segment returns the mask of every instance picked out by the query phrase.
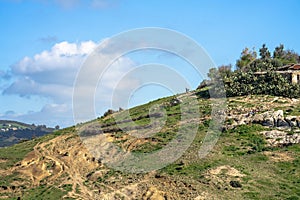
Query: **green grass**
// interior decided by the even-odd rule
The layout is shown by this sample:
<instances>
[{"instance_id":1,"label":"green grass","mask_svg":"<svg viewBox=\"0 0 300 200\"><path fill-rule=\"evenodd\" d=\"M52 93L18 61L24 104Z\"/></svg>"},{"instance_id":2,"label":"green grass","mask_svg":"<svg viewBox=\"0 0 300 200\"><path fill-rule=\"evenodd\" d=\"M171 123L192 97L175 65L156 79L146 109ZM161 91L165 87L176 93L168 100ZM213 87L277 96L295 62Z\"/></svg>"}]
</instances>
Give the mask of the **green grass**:
<instances>
[{"instance_id":1,"label":"green grass","mask_svg":"<svg viewBox=\"0 0 300 200\"><path fill-rule=\"evenodd\" d=\"M63 196L67 194L67 191L57 188L53 186L48 186L42 185L35 188L31 189L25 193L23 197L20 199L29 200L47 200L45 199L51 200L55 200L62 199Z\"/></svg>"},{"instance_id":2,"label":"green grass","mask_svg":"<svg viewBox=\"0 0 300 200\"><path fill-rule=\"evenodd\" d=\"M12 166L16 163L24 158L28 153L32 151L34 146L39 142L43 141L43 139L47 139L52 137L47 135L41 138L28 141L9 147L0 148L0 158L6 160L6 162L4 162L0 163L0 169L4 169L8 168Z\"/></svg>"},{"instance_id":3,"label":"green grass","mask_svg":"<svg viewBox=\"0 0 300 200\"><path fill-rule=\"evenodd\" d=\"M104 176L98 178L97 181L97 182L101 182L106 183L107 180L112 177L119 173L120 172L115 171L114 169L110 169L109 171L104 174Z\"/></svg>"},{"instance_id":4,"label":"green grass","mask_svg":"<svg viewBox=\"0 0 300 200\"><path fill-rule=\"evenodd\" d=\"M216 166L216 164L213 160L213 162L207 161L203 161L205 162L194 162L187 165L185 165L179 162L171 164L164 168L159 171L162 173L166 173L170 175L178 175L190 177L197 179L201 178L201 173L205 172L205 171L213 166Z\"/></svg>"},{"instance_id":5,"label":"green grass","mask_svg":"<svg viewBox=\"0 0 300 200\"><path fill-rule=\"evenodd\" d=\"M68 192L72 191L72 185L70 184L66 184L62 186L63 189Z\"/></svg>"},{"instance_id":6,"label":"green grass","mask_svg":"<svg viewBox=\"0 0 300 200\"><path fill-rule=\"evenodd\" d=\"M294 116L293 115L299 116L300 114L300 103L298 104L292 108L292 111L288 114L290 115Z\"/></svg>"},{"instance_id":7,"label":"green grass","mask_svg":"<svg viewBox=\"0 0 300 200\"><path fill-rule=\"evenodd\" d=\"M0 182L0 186L4 186L8 187L13 185L10 184L14 181L19 181L24 180L20 178L18 173L14 173L6 176L2 176Z\"/></svg>"},{"instance_id":8,"label":"green grass","mask_svg":"<svg viewBox=\"0 0 300 200\"><path fill-rule=\"evenodd\" d=\"M299 116L300 114L300 103L299 103L295 105L285 106L279 106L274 109L276 110L283 110L285 115L294 116Z\"/></svg>"}]
</instances>

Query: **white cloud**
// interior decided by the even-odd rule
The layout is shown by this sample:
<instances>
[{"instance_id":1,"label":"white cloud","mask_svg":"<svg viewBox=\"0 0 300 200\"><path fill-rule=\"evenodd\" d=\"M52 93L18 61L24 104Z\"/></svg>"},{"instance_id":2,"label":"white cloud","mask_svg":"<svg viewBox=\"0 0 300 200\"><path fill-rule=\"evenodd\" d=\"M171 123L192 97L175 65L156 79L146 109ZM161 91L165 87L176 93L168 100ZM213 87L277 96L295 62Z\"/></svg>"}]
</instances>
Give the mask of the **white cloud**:
<instances>
[{"instance_id":1,"label":"white cloud","mask_svg":"<svg viewBox=\"0 0 300 200\"><path fill-rule=\"evenodd\" d=\"M74 123L71 106L67 104L47 104L43 106L43 108L39 111L28 111L28 113L17 113L14 111L6 111L5 114L0 114L0 118L10 120L15 120L23 122L30 124L34 123L37 124L45 124L50 127L54 127L57 125L59 125L63 127L74 125Z\"/></svg>"},{"instance_id":2,"label":"white cloud","mask_svg":"<svg viewBox=\"0 0 300 200\"><path fill-rule=\"evenodd\" d=\"M11 84L2 91L3 95L17 95L24 97L38 96L49 99L53 103L45 105L40 111L17 115L13 115L15 119L22 119L37 121L41 122L45 119L45 124L49 124L51 119L57 120L57 124L64 125L74 123L71 119L72 115L71 109L72 105L73 85L82 64L90 53L96 48L98 44L92 41L87 41L79 43L70 43L66 41L55 44L50 50L43 51L31 57L25 57L15 64L11 66L11 72L12 80ZM124 73L132 68L135 64L129 58L121 57L110 66L102 78L101 87L100 100L103 104L109 102L109 95L116 85ZM84 96L84 93L94 92L97 86L89 84L89 76L99 70L94 68L89 68L86 75L86 80L82 86L87 88L80 95ZM111 53L100 53L100 58L105 59L112 59L114 56L113 50ZM125 90L134 86L137 82L133 80L128 80L126 86L123 86ZM91 61L95 63L99 62L99 59ZM105 43L108 44L109 40L105 39ZM12 118L13 116L5 115Z\"/></svg>"},{"instance_id":3,"label":"white cloud","mask_svg":"<svg viewBox=\"0 0 300 200\"><path fill-rule=\"evenodd\" d=\"M82 42L78 44L76 43L70 43L65 41L65 42L58 43L53 46L50 51L44 51L31 57L25 57L17 63L12 66L11 70L16 79L11 85L4 90L3 94L16 94L22 96L27 96L36 95L51 98L55 102L63 102L67 101L71 102L71 98L73 89L73 85L77 72L86 56L96 48L97 44L91 41Z\"/></svg>"},{"instance_id":4,"label":"white cloud","mask_svg":"<svg viewBox=\"0 0 300 200\"><path fill-rule=\"evenodd\" d=\"M32 58L28 57L24 57L21 61L12 66L13 73L18 74L25 75L54 70L63 69L78 68L83 60L84 57L86 56L96 48L97 44L91 41L88 41L77 44L75 43L70 43L65 41L60 43L55 44L50 51L44 51L36 55Z\"/></svg>"}]
</instances>

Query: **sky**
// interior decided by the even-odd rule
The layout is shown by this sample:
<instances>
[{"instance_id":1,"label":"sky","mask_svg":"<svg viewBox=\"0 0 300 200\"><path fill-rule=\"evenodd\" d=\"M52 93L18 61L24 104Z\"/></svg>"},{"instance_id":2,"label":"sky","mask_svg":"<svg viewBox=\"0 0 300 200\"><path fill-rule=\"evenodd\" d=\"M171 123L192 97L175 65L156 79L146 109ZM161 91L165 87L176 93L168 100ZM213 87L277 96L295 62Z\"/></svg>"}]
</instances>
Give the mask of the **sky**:
<instances>
[{"instance_id":1,"label":"sky","mask_svg":"<svg viewBox=\"0 0 300 200\"><path fill-rule=\"evenodd\" d=\"M234 65L244 47L259 49L264 42L272 52L278 44L284 44L285 48L300 52L299 26L300 12L300 2L296 0L263 0L259 1L215 0L200 1L164 0L88 0L84 1L74 0L0 0L0 25L1 29L0 46L0 119L18 120L26 123L45 124L49 126L59 125L63 128L74 124L73 106L74 84L82 66L89 55L102 43L109 43L110 39L122 32L138 28L153 27L158 27L176 31L187 36L200 45L207 53L216 65L230 64ZM203 79L203 75L195 73L189 63L173 54L156 50L144 50L146 51L131 52L115 61L107 71L97 86L92 86L95 91L95 117L100 116L109 108L117 109L119 104L112 106L111 101L111 96L121 77L125 77L122 81L122 91L128 91L132 95L122 103L122 107L131 107L160 97L182 92L185 88L174 91L161 84L154 84L142 85L137 75L133 76L124 76L132 70L149 63L158 63L172 68L187 80L191 89L195 89ZM150 72L141 69L138 73L142 76ZM162 80L169 73L158 73ZM112 57L116 52L112 52L105 55Z\"/></svg>"}]
</instances>

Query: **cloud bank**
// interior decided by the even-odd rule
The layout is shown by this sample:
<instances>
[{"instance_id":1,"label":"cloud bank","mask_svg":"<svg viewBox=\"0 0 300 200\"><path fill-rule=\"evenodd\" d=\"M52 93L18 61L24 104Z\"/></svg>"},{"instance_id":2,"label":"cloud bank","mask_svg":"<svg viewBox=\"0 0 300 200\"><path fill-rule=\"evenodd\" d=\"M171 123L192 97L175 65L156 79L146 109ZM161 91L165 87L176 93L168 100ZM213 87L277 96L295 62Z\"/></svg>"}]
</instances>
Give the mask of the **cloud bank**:
<instances>
[{"instance_id":1,"label":"cloud bank","mask_svg":"<svg viewBox=\"0 0 300 200\"><path fill-rule=\"evenodd\" d=\"M94 51L98 44L92 41L86 41L78 43L72 43L65 41L56 44L49 50L43 51L31 57L26 56L16 63L12 65L9 72L0 72L0 77L5 77L10 79L10 83L3 81L1 82L2 95L18 95L24 98L30 98L36 96L49 99L49 103L43 106L40 111L30 112L23 114L17 114L19 111L8 112L4 111L0 117L12 119L45 124L53 126L57 124L61 126L68 126L74 123L72 116L72 105L73 85L81 66L89 54ZM100 89L97 90L97 86L89 85L87 73L86 92L98 91L97 96L102 107L98 110L104 111L110 104L110 96L120 77L135 65L129 58L121 57L110 66L102 78ZM135 80L128 80L128 84L123 89L132 88L137 84ZM112 53L105 53L102 57L109 59L113 56L113 50ZM91 68L89 73L93 73L93 69ZM109 39L104 41L109 43ZM98 60L94 62L100 62Z\"/></svg>"}]
</instances>

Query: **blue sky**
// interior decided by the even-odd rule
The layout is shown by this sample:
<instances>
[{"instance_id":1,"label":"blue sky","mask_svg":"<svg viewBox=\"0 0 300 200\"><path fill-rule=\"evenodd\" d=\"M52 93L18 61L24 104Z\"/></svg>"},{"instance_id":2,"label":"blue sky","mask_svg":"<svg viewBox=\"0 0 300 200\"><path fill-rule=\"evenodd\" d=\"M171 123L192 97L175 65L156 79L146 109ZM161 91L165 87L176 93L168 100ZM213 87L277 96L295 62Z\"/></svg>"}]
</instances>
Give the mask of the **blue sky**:
<instances>
[{"instance_id":1,"label":"blue sky","mask_svg":"<svg viewBox=\"0 0 300 200\"><path fill-rule=\"evenodd\" d=\"M1 27L0 48L0 119L13 119L31 123L66 126L74 123L72 117L72 85L82 62L81 56L85 56L103 40L124 31L137 28L150 27L159 27L171 29L182 33L190 37L202 46L212 58L216 65L235 63L244 47L254 47L258 48L265 42L271 51L279 44L283 43L287 49L292 49L300 53L299 25L300 13L300 2L296 0L250 1L223 1L219 0L201 1L174 1L146 0L142 1L132 0L89 0L85 1L73 0L11 0L0 0L0 23ZM187 70L182 70L188 64L172 56L156 56L160 53L147 52L134 54L120 61L125 68L130 68L133 63L144 64L148 62L158 62L176 66L175 68L182 73L186 73L186 78L190 80L192 89L196 87L202 79ZM130 105L134 105L148 101L157 97L171 94L166 88L159 88L155 85L142 88L134 95ZM109 108L109 104L99 103L98 115ZM70 54L70 59L60 57L56 54ZM148 91L157 91L152 93Z\"/></svg>"}]
</instances>

